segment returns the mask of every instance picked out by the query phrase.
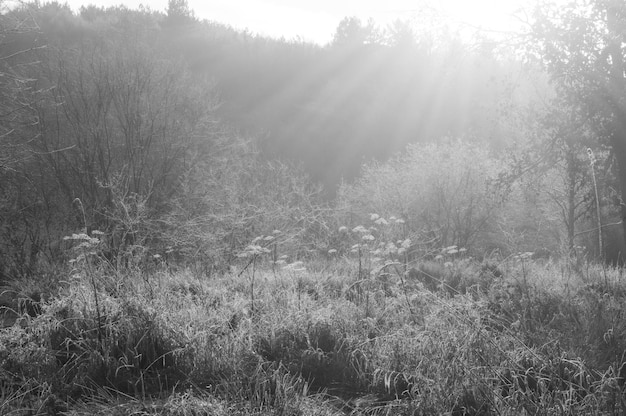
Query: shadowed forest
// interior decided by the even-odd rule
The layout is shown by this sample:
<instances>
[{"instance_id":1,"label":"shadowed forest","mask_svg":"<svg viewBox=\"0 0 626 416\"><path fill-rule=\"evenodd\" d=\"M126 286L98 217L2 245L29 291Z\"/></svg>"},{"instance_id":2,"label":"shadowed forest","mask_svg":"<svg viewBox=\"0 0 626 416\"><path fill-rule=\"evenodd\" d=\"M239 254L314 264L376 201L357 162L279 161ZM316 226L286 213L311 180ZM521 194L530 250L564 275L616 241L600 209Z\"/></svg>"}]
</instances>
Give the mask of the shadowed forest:
<instances>
[{"instance_id":1,"label":"shadowed forest","mask_svg":"<svg viewBox=\"0 0 626 416\"><path fill-rule=\"evenodd\" d=\"M26 2L12 7L0 0L0 414L14 415L577 415L626 414L626 282L623 277L626 169L626 5L612 0L574 1L563 7L537 1L520 33L492 38L478 34L471 39L416 16L384 26L349 16L341 21L329 45L317 45L297 39L272 39L196 17L185 0L170 0L167 12L86 6L75 12L61 3Z\"/></svg>"}]
</instances>

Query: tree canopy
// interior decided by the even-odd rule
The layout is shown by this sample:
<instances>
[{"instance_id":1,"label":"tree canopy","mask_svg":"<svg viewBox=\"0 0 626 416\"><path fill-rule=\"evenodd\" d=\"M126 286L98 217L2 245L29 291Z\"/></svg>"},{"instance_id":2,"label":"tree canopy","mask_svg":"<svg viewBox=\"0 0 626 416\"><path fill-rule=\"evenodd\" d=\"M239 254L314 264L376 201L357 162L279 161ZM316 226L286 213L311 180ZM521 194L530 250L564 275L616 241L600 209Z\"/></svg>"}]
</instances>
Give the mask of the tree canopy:
<instances>
[{"instance_id":1,"label":"tree canopy","mask_svg":"<svg viewBox=\"0 0 626 416\"><path fill-rule=\"evenodd\" d=\"M626 7L623 2L610 0L570 1L566 6L540 5L536 11L536 18L532 31L538 46L537 52L544 63L560 94L573 106L579 107L582 111L580 117L589 121L593 127L595 136L604 140L610 146L612 159L616 162L622 226L626 228L626 205L623 201L626 190L626 75L625 71L626 37Z\"/></svg>"}]
</instances>

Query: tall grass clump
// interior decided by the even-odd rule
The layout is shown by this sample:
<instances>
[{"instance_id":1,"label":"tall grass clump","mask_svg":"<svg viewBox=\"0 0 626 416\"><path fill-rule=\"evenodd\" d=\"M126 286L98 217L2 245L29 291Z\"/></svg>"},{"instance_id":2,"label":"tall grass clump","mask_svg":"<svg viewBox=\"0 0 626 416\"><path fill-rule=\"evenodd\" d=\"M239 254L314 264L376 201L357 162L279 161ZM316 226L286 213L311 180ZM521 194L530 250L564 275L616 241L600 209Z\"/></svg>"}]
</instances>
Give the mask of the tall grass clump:
<instances>
[{"instance_id":1,"label":"tall grass clump","mask_svg":"<svg viewBox=\"0 0 626 416\"><path fill-rule=\"evenodd\" d=\"M22 407L82 411L85 402L99 408L120 408L124 399L129 407L142 405L162 414L175 414L174 402L190 413L194 407L223 414L225 407L241 414L481 414L611 414L622 410L624 330L621 320L626 294L619 270L592 265L574 270L564 261L535 261L527 254L479 261L457 246L441 247L428 256L408 256L413 244L397 238L393 227L402 226L370 215L371 224L342 231L338 251L311 261L281 255L281 232L257 236L242 251L231 272L206 278L189 269L155 268L148 277L140 269L110 267L102 253L101 237L77 235L66 241L74 245L72 268L56 292L41 298L39 311L16 310L14 323L0 331L3 412Z\"/></svg>"}]
</instances>

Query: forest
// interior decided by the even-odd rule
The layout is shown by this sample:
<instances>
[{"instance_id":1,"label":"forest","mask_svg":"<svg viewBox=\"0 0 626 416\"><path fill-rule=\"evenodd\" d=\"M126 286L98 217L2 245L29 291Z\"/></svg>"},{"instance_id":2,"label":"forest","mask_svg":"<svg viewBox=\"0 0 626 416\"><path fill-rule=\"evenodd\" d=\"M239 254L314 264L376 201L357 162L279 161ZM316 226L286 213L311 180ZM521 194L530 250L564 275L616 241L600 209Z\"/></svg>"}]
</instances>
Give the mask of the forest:
<instances>
[{"instance_id":1,"label":"forest","mask_svg":"<svg viewBox=\"0 0 626 416\"><path fill-rule=\"evenodd\" d=\"M167 11L86 5L76 11L59 2L0 2L0 415L316 415L626 415L626 284L623 274L626 240L626 4L619 0L574 0L563 6L537 0L519 32L494 38L478 33L471 39L415 16L383 26L346 15L326 46L295 39L273 39L195 16L185 0L169 0Z\"/></svg>"}]
</instances>

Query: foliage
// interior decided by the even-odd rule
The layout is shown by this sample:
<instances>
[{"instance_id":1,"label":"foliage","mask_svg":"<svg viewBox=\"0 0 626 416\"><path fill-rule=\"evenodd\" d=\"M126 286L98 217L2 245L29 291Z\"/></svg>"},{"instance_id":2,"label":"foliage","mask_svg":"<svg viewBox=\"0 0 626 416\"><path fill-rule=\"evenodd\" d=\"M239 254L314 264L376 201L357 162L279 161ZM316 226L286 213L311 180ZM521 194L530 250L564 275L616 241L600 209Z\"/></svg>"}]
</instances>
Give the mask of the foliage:
<instances>
[{"instance_id":1,"label":"foliage","mask_svg":"<svg viewBox=\"0 0 626 416\"><path fill-rule=\"evenodd\" d=\"M32 40L38 28L37 23L32 16L20 14L10 10L5 10L6 5L1 1L0 6L2 13L0 17L0 69L0 119L2 123L0 130L0 174L5 174L19 167L27 156L26 143L30 138L27 133L29 124L37 124L37 116L31 105L39 98L39 93L28 73L25 69L35 61L35 51L41 46Z\"/></svg>"},{"instance_id":2,"label":"foliage","mask_svg":"<svg viewBox=\"0 0 626 416\"><path fill-rule=\"evenodd\" d=\"M590 265L586 275L576 275L573 268L557 279L565 264L540 264L525 256L500 264L498 273L481 274L489 268L468 267L468 259L452 259L449 266L459 271L462 281L487 283L482 287L466 285L466 294L444 290L427 291L420 281L383 280L373 276L355 286L356 260L350 263L351 272L324 278L301 267L259 268L253 308L246 277L235 273L207 280L185 273L154 272L148 280L137 274L118 275L85 260L99 252L91 243L78 251L88 256L74 263L75 271L55 298L45 301L36 316L20 315L15 324L1 330L0 365L3 380L13 380L3 390L3 412L28 402L44 408L82 413L80 402L96 401L98 408L129 409L142 404L156 414L170 414L174 402L187 409L228 406L242 412L295 412L308 407L324 414L336 414L342 409L361 415L384 411L397 414L461 412L482 413L549 412L566 408L566 414L595 414L620 410L619 392L624 334L619 319L626 292L617 272L609 271L606 282L601 269ZM59 399L68 395L81 400L75 404ZM133 398L124 404L118 401L129 396Z\"/></svg>"},{"instance_id":3,"label":"foliage","mask_svg":"<svg viewBox=\"0 0 626 416\"><path fill-rule=\"evenodd\" d=\"M626 155L626 149L624 137L626 114L622 97L626 80L623 69L625 52L623 39L624 7L621 3L612 1L598 1L582 2L574 1L561 9L544 4L537 8L532 29L532 34L535 40L535 51L545 65L561 96L575 107L581 108L585 118L594 129L596 136L608 143L615 158L616 174L620 195L626 194L626 170L622 164ZM621 203L621 217L625 217L626 211ZM621 227L626 231L626 221Z\"/></svg>"},{"instance_id":4,"label":"foliage","mask_svg":"<svg viewBox=\"0 0 626 416\"><path fill-rule=\"evenodd\" d=\"M341 22L334 45L319 47L295 41L274 41L196 19L186 1L171 0L167 16L147 9L84 7L78 15L58 3L19 8L0 17L6 28L33 15L41 33L35 42L29 33L0 33L0 46L15 38L16 57L0 58L2 124L0 174L0 273L0 308L0 413L5 414L355 414L623 414L625 327L622 322L626 293L620 270L588 262L586 258L550 255L558 241L572 249L589 209L588 147L596 154L598 188L610 197L611 158L597 142L609 119L572 97L579 85L587 98L599 93L574 71L555 92L571 94L549 100L546 112L515 107L536 105L535 97L507 82L514 70L487 48L471 52L459 41L421 38L408 23L398 22L386 30L350 17ZM572 46L593 46L602 27L569 11L561 21L592 32L567 31L543 44L551 68L570 71L570 64L601 75L608 60ZM327 201L339 176L354 177L363 156L380 156L380 161L366 163L358 180L342 184L337 201ZM504 148L511 145L530 150L506 159ZM410 141L430 139L386 160ZM609 201L596 199L604 216L610 213ZM325 194L311 176L326 180ZM267 135L249 140L260 128L266 128Z\"/></svg>"},{"instance_id":5,"label":"foliage","mask_svg":"<svg viewBox=\"0 0 626 416\"><path fill-rule=\"evenodd\" d=\"M204 128L212 107L209 87L197 81L193 87L185 78L184 68L158 62L152 51L137 47L122 46L119 40L111 45L101 43L86 43L76 52L60 50L48 57L48 76L58 82L48 106L40 107L42 122L41 139L33 144L44 156L40 162L43 168L49 169L60 185L60 191L69 199L79 194L91 217L94 208L105 209L111 206L109 186L117 185L123 193L149 196L151 205L158 207L172 194L177 178L187 167L185 162L191 152L198 152L198 140L193 136L208 133ZM109 48L117 49L116 59L107 59Z\"/></svg>"},{"instance_id":6,"label":"foliage","mask_svg":"<svg viewBox=\"0 0 626 416\"><path fill-rule=\"evenodd\" d=\"M489 156L488 152L470 144L452 141L446 144L422 146L409 146L405 154L400 155L384 164L371 164L365 167L361 179L354 185L345 186L341 193L347 211L362 218L368 213L377 213L386 218L397 216L403 220L405 225L405 236L397 235L397 239L409 237L415 241L436 249L453 245L467 248L480 243L481 234L486 231L495 218L504 196L496 181L501 168L500 162Z\"/></svg>"},{"instance_id":7,"label":"foliage","mask_svg":"<svg viewBox=\"0 0 626 416\"><path fill-rule=\"evenodd\" d=\"M382 36L377 29L373 20L369 20L364 26L358 17L345 17L339 24L333 39L333 46L343 48L353 48L361 46L365 44L372 44L379 43Z\"/></svg>"},{"instance_id":8,"label":"foliage","mask_svg":"<svg viewBox=\"0 0 626 416\"><path fill-rule=\"evenodd\" d=\"M34 40L39 27L31 14L22 14L12 10L6 10L6 2L0 2L0 99L0 259L0 282L16 276L23 276L35 269L35 261L32 254L37 252L41 236L37 230L30 229L29 224L33 222L38 224L42 214L42 206L34 202L34 197L28 182L28 176L24 171L32 154L28 144L36 135L36 127L40 121L33 105L41 98L42 92L30 75L28 68L37 63L36 52L43 47ZM24 10L30 10L30 6L24 6Z\"/></svg>"},{"instance_id":9,"label":"foliage","mask_svg":"<svg viewBox=\"0 0 626 416\"><path fill-rule=\"evenodd\" d=\"M37 101L30 103L21 98L22 105L34 114L35 120L30 122L19 113L11 111L18 122L27 123L27 127L15 132L21 136L32 135L24 147L31 157L20 162L19 169L3 172L2 188L7 208L0 227L3 257L3 273L16 277L35 273L45 263L60 257L63 246L59 242L63 236L79 228L104 230L108 233L109 259L118 265L124 257L137 247L152 245L156 234L150 221L163 213L168 202L176 193L179 179L190 168L189 161L206 155L214 124L215 95L210 82L190 75L185 65L163 59L158 49L150 44L150 36L156 29L143 21L142 30L134 31L129 26L121 31L114 29L124 15L124 10L110 10L105 18L85 24L66 7L52 3L33 7L32 13L26 8L15 10L15 19L32 16L43 30L46 47L37 49L38 65L22 66L29 83L22 93L37 92ZM10 93L9 84L2 92ZM79 198L81 209L74 203ZM57 26L65 21L63 30ZM130 36L137 41L128 42Z\"/></svg>"},{"instance_id":10,"label":"foliage","mask_svg":"<svg viewBox=\"0 0 626 416\"><path fill-rule=\"evenodd\" d=\"M170 212L161 219L162 228L161 241L169 249L173 261L177 258L191 262L195 262L201 272L208 274L233 264L241 252L257 237L272 236L274 262L282 254L296 257L306 250L307 242L312 241L320 226L321 219L326 213L320 197L320 189L312 184L301 170L279 162L272 163L261 160L248 141L235 141L227 136L222 142L218 142L211 149L212 159L198 162L182 179L180 195L172 200Z\"/></svg>"}]
</instances>

